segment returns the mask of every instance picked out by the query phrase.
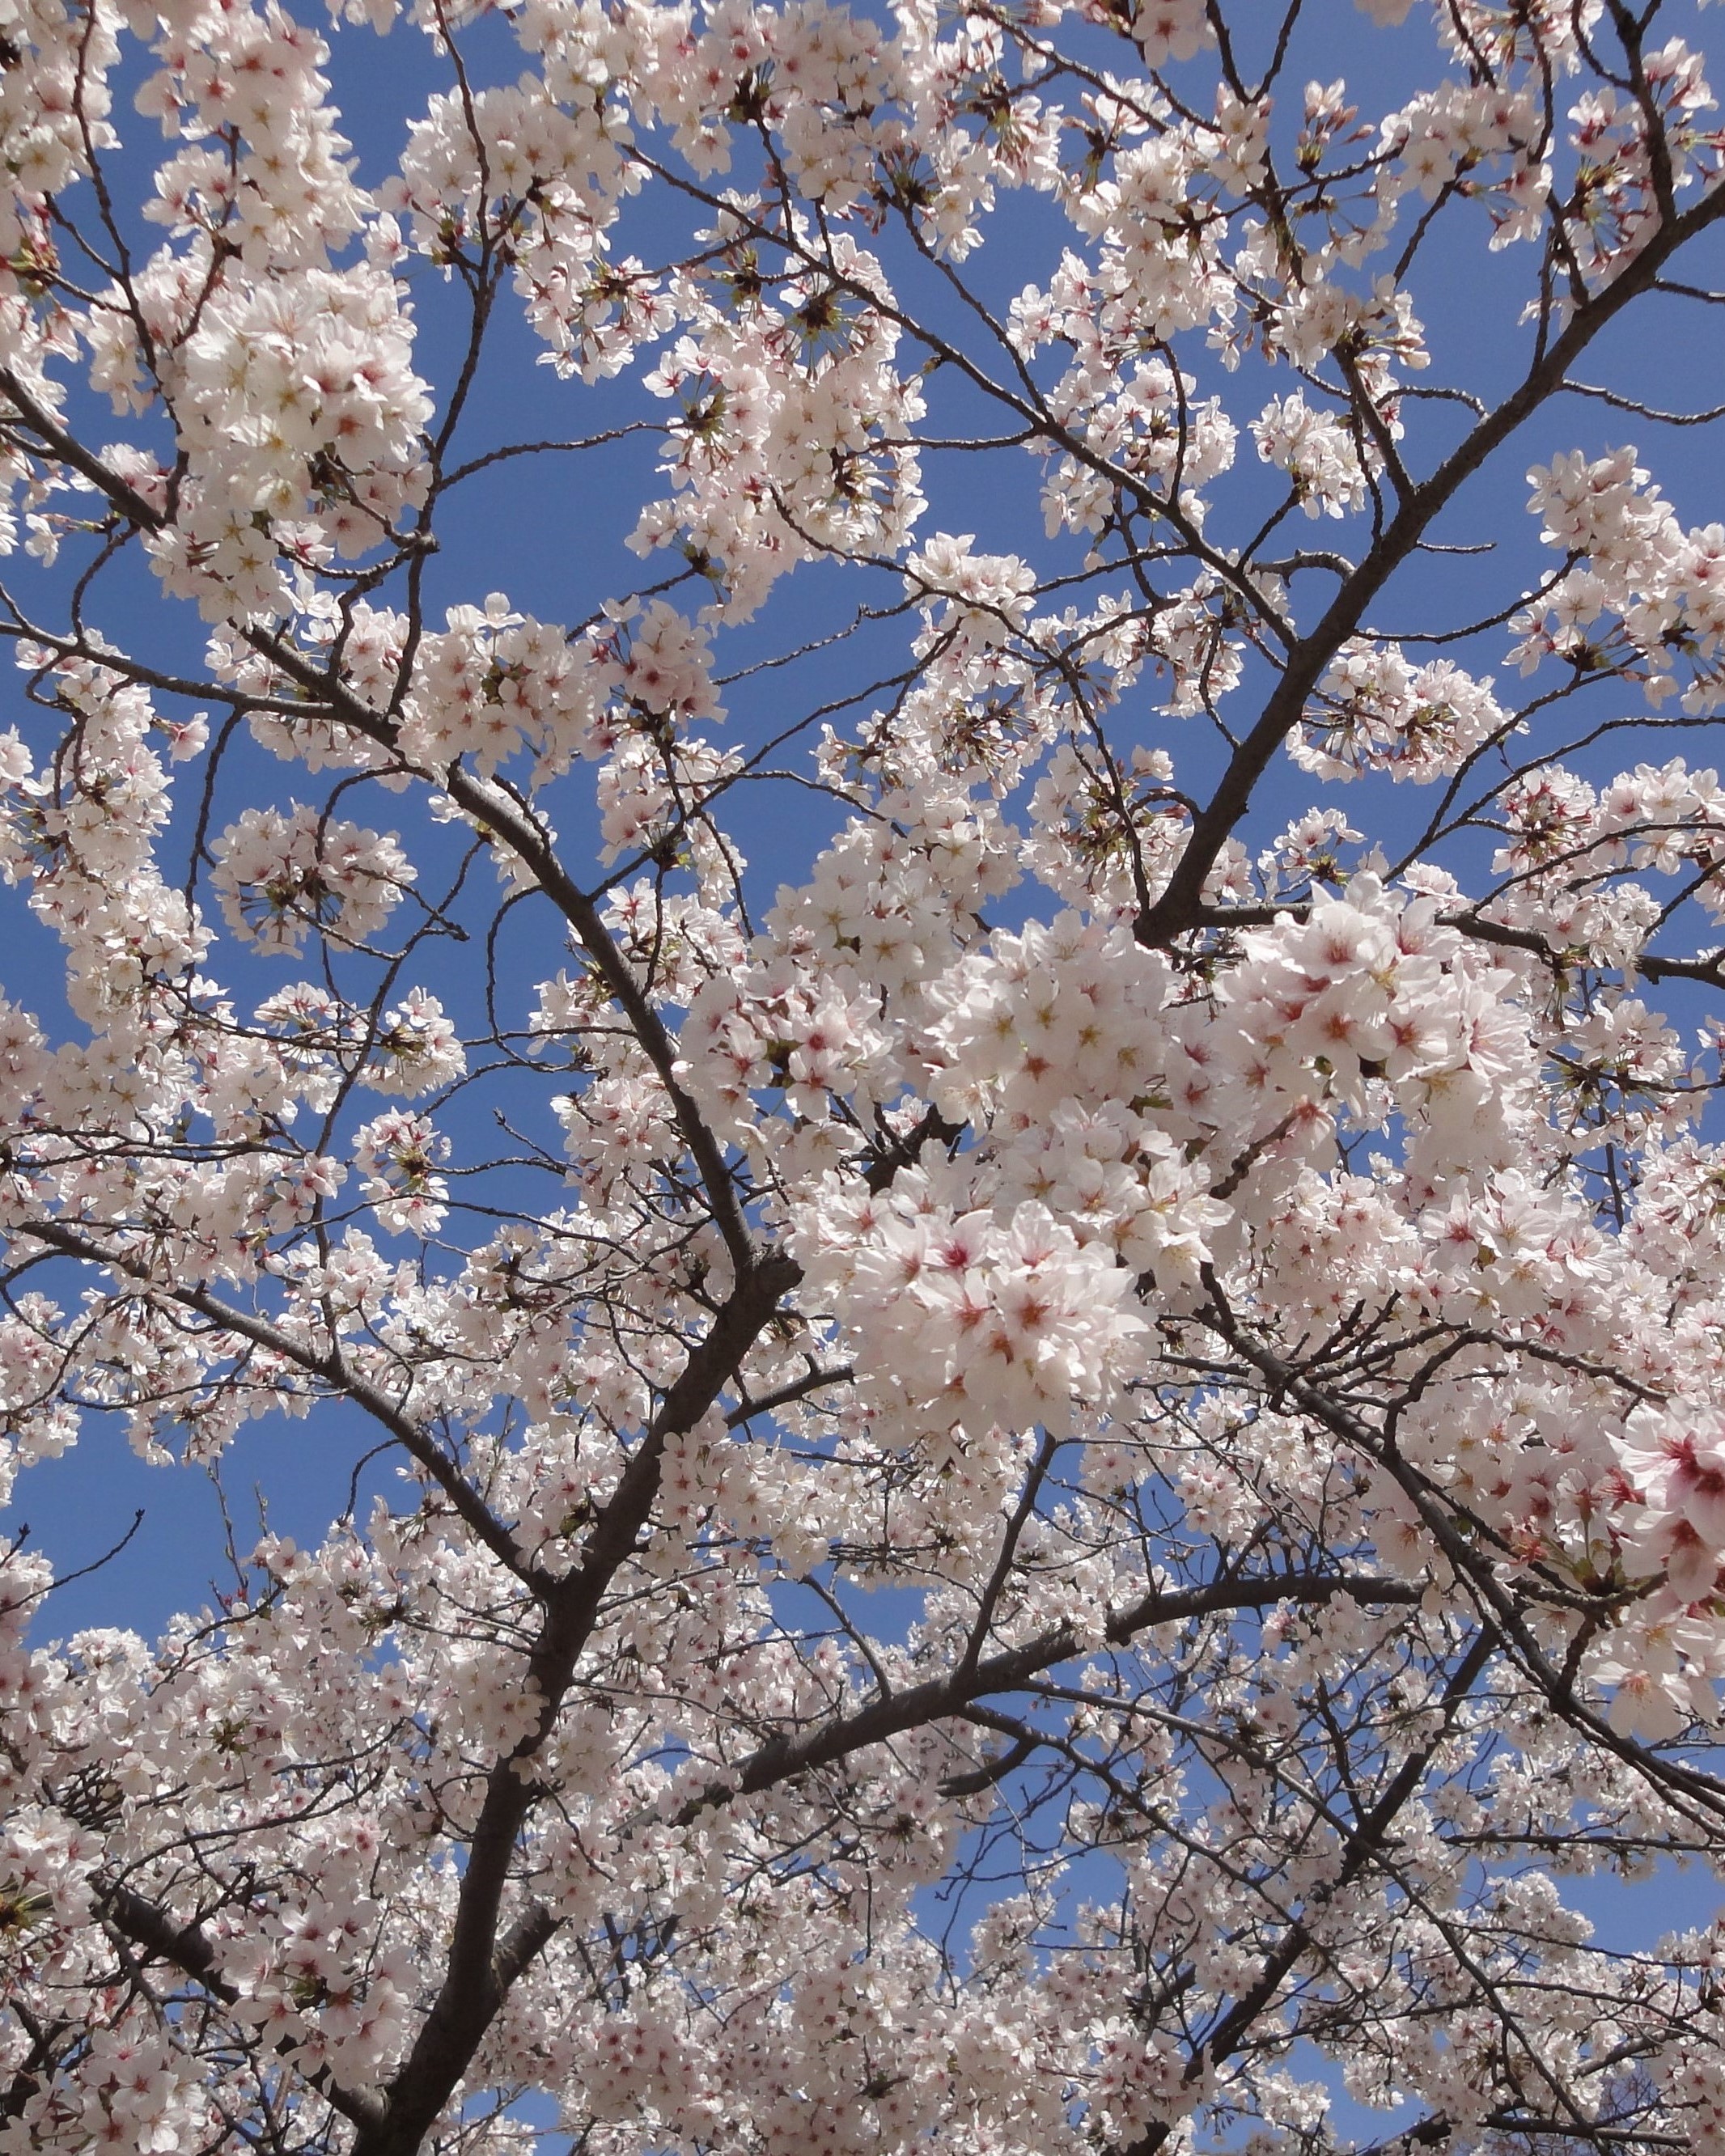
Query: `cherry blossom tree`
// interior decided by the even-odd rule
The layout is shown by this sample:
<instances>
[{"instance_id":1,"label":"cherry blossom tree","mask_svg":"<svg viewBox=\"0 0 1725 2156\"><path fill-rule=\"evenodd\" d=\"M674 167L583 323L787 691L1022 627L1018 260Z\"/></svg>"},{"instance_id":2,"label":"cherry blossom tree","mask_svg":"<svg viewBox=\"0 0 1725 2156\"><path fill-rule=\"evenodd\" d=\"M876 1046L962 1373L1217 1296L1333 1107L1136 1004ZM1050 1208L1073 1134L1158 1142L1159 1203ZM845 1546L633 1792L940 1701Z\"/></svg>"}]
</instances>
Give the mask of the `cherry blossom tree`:
<instances>
[{"instance_id":1,"label":"cherry blossom tree","mask_svg":"<svg viewBox=\"0 0 1725 2156\"><path fill-rule=\"evenodd\" d=\"M0 1562L0 2151L1044 2156L1725 2151L1725 1923L1624 1946L1589 1926L1588 1879L1725 1861L1725 1155L1707 1127L1725 1045L1725 792L1705 752L1725 701L1725 525L1685 521L1714 411L1661 403L1680 340L1717 340L1725 158L1692 11L1651 0L526 1L499 10L336 0L327 23L263 0L0 0L0 625L13 660L0 773L12 949L59 952L0 1003L0 1428L7 1483L74 1444L209 1473L252 1420L290 1483L311 1421L348 1460L352 1497L314 1548L235 1529L215 1594L150 1640L123 1622L61 1636L49 1560L20 1531ZM487 521L576 501L593 541L548 621L487 572Z\"/></svg>"}]
</instances>

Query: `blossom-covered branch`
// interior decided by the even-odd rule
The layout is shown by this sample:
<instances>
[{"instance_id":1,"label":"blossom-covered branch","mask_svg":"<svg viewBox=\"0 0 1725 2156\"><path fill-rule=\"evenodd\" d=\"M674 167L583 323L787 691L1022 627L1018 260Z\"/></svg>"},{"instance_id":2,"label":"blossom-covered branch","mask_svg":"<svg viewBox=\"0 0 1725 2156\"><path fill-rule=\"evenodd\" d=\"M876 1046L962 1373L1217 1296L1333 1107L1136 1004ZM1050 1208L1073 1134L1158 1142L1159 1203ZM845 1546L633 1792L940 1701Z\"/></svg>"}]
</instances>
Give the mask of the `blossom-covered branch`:
<instances>
[{"instance_id":1,"label":"blossom-covered branch","mask_svg":"<svg viewBox=\"0 0 1725 2156\"><path fill-rule=\"evenodd\" d=\"M218 1482L223 1532L164 1625L20 1524L0 1548L0 2156L100 2148L426 2156L1222 2156L1725 2153L1720 1926L1705 1908L1596 1935L1585 1881L1725 1861L1725 1161L1710 1122L1725 1074L1725 794L1706 747L1725 702L1725 535L1706 494L1720 410L1682 342L1714 310L1725 167L1701 11L1656 0L1134 0L434 1L0 0L0 639L17 665L0 731L0 872L14 896L0 1024L0 1498L66 1454L99 1495L113 1447ZM271 1527L314 1450L343 1494L301 1540Z\"/></svg>"}]
</instances>

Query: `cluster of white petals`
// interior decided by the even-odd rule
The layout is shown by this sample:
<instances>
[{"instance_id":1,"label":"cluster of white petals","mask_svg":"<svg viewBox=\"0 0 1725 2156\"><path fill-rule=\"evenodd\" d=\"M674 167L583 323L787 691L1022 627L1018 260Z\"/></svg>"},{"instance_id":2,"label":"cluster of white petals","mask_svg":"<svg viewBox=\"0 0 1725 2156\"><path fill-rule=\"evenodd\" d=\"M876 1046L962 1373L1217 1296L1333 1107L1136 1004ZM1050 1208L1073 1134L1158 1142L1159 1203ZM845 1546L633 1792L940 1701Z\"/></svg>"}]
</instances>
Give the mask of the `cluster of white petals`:
<instances>
[{"instance_id":1,"label":"cluster of white petals","mask_svg":"<svg viewBox=\"0 0 1725 2156\"><path fill-rule=\"evenodd\" d=\"M1699 1884L1725 1871L1725 526L1707 500L1716 411L1683 339L1712 320L1725 164L1699 8L1589 0L334 0L300 21L289 0L0 0L0 2156L1725 2156L1725 1925ZM1608 1881L1654 1883L1619 1932L1594 1929Z\"/></svg>"}]
</instances>

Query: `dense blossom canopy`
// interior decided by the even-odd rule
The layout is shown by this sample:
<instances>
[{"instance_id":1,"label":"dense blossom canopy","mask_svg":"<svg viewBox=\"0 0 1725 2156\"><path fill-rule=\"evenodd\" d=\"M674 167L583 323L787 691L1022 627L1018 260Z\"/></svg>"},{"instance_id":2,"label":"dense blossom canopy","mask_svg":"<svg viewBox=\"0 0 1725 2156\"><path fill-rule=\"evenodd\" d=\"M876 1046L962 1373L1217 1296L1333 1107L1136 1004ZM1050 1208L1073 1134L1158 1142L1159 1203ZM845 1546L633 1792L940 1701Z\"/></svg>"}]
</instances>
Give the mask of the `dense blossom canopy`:
<instances>
[{"instance_id":1,"label":"dense blossom canopy","mask_svg":"<svg viewBox=\"0 0 1725 2156\"><path fill-rule=\"evenodd\" d=\"M235 1525L219 1594L163 1632L57 1627L49 1560L21 1533L0 1548L0 2151L809 2156L1725 2151L1725 1922L1608 1941L1587 1920L1587 1876L1725 1860L1725 1155L1707 1121L1725 1049L1725 797L1707 743L1725 705L1725 528L1683 507L1713 412L1663 408L1680 340L1718 337L1725 171L1699 15L1657 0L0 0L0 629L14 665L0 734L0 856L20 961L0 1008L0 1460L6 1484L75 1444L210 1471L254 1419L285 1488L318 1429L352 1496L313 1547ZM486 540L572 499L590 547L511 593Z\"/></svg>"}]
</instances>

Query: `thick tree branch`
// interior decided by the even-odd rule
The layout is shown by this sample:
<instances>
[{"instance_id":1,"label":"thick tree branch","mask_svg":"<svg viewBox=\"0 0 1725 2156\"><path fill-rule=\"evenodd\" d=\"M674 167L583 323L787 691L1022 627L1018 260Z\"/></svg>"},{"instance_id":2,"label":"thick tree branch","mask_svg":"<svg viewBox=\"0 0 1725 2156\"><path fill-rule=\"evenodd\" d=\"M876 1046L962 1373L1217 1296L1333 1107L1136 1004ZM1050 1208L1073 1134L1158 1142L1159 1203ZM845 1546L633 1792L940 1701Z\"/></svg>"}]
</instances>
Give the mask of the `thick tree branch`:
<instances>
[{"instance_id":1,"label":"thick tree branch","mask_svg":"<svg viewBox=\"0 0 1725 2156\"><path fill-rule=\"evenodd\" d=\"M470 1837L443 1981L406 2060L386 2091L387 2117L365 2128L354 2143L353 2156L412 2156L464 2076L512 1981L552 1934L550 1917L528 1912L502 1948L498 1946L499 1926L522 1825L539 1794L533 1763L552 1733L611 1584L635 1549L658 1492L664 1448L670 1439L691 1429L736 1377L737 1368L798 1275L788 1261L768 1260L755 1266L738 1286L665 1398L588 1540L579 1565L546 1597L545 1618L527 1666L526 1686L542 1703L536 1726L490 1772L483 1804Z\"/></svg>"},{"instance_id":2,"label":"thick tree branch","mask_svg":"<svg viewBox=\"0 0 1725 2156\"><path fill-rule=\"evenodd\" d=\"M106 1918L121 1935L155 1958L164 1961L213 1998L230 2007L241 2002L244 1994L221 1974L218 1953L197 1922L179 1922L167 1911L121 1881L111 1881L98 1888L98 1901ZM384 2116L384 2101L375 2089L345 2087L321 2067L308 2071L305 2078L336 2112L362 2130L378 2123ZM280 2048L291 2049L290 2039Z\"/></svg>"},{"instance_id":3,"label":"thick tree branch","mask_svg":"<svg viewBox=\"0 0 1725 2156\"><path fill-rule=\"evenodd\" d=\"M1296 643L1259 719L1240 742L1209 803L1198 817L1163 892L1137 922L1137 938L1148 947L1161 947L1200 922L1204 886L1225 843L1246 811L1260 778L1305 710L1306 701L1342 644L1358 630L1367 608L1415 551L1433 523L1464 485L1541 405L1560 390L1573 362L1632 301L1656 282L1660 270L1682 246L1725 218L1725 190L1717 190L1652 236L1643 250L1609 285L1582 305L1517 386L1400 505L1378 542L1346 579L1315 629Z\"/></svg>"}]
</instances>

